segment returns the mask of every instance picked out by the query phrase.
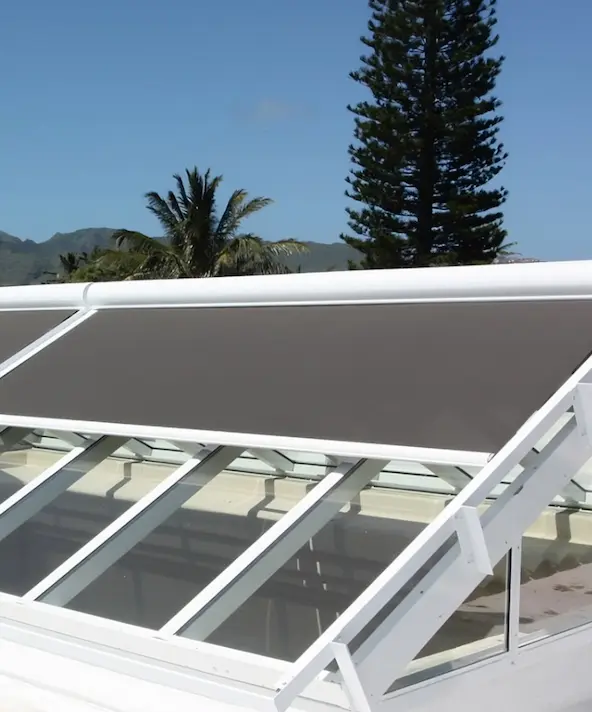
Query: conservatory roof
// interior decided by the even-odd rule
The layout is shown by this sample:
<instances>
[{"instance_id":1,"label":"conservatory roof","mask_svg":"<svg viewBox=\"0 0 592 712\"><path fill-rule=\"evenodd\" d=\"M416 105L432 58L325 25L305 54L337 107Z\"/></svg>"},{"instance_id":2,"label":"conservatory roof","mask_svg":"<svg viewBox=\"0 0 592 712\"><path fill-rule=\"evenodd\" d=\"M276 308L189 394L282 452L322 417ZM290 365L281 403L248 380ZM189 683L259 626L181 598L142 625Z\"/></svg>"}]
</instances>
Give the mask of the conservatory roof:
<instances>
[{"instance_id":1,"label":"conservatory roof","mask_svg":"<svg viewBox=\"0 0 592 712\"><path fill-rule=\"evenodd\" d=\"M592 263L581 262L187 280L0 288L0 447L8 459L26 442L41 446L57 433L67 451L33 477L15 470L10 483L20 485L0 503L0 542L5 540L95 469L126 452L137 463L157 462L156 453L171 445L173 472L161 478L112 483L114 492L142 491L121 512L18 594L1 593L0 637L6 625L46 631L91 647L98 664L109 666L104 649L125 651L130 666L137 655L194 670L203 694L232 702L237 689L255 708L284 710L304 691L318 701L364 709L368 695L381 695L443 620L506 552L509 544L558 493L573 503L589 491L576 476L592 453L585 434L592 400L589 383L592 360ZM454 499L293 663L203 642L335 516L369 486L389 481L404 490L441 491L408 482L418 474L440 478ZM250 512L244 492L236 501L207 488L223 473L248 471L247 454L274 475L305 477L313 484L251 544L156 629L124 625L68 607L116 563L203 490L206 510ZM402 589L411 593L361 644L358 637ZM418 574L429 570L428 581L411 607ZM407 641L393 656L384 646L395 637ZM94 495L103 487L99 479L79 491ZM477 508L492 497L495 501L481 518ZM365 499L360 509L376 512Z\"/></svg>"}]
</instances>

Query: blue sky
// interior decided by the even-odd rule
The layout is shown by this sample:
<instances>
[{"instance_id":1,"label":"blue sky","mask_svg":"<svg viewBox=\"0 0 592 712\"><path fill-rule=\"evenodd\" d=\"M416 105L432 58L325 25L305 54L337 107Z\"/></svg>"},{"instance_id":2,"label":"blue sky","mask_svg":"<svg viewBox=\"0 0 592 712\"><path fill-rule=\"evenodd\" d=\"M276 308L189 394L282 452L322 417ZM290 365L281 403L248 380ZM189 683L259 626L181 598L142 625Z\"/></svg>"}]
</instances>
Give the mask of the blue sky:
<instances>
[{"instance_id":1,"label":"blue sky","mask_svg":"<svg viewBox=\"0 0 592 712\"><path fill-rule=\"evenodd\" d=\"M37 240L86 226L128 227L158 235L158 227L144 207L143 192L168 190L172 174L194 164L224 174L226 192L239 186L276 202L247 225L270 240L285 237L332 242L346 226L344 184L348 169L347 147L352 135L352 118L344 107L361 95L347 73L357 66L368 13L366 0L217 0L100 0L30 0L3 7L0 24L0 56L2 61L0 127L0 230ZM497 91L504 104L503 139L511 156L502 178L511 195L506 206L506 228L523 253L547 259L592 258L592 232L590 225L592 143L589 34L592 17L591 0L499 0L501 49L508 58Z\"/></svg>"}]
</instances>

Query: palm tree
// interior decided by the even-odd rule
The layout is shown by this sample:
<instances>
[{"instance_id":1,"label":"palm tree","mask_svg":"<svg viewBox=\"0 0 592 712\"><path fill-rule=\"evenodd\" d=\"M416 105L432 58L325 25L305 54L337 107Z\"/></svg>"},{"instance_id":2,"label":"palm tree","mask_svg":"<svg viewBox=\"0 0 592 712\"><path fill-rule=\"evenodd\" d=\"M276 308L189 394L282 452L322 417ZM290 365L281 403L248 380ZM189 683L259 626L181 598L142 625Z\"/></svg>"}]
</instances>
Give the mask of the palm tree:
<instances>
[{"instance_id":1,"label":"palm tree","mask_svg":"<svg viewBox=\"0 0 592 712\"><path fill-rule=\"evenodd\" d=\"M89 262L89 255L85 251L79 254L71 252L59 255L61 272L45 271L42 273L50 277L46 284L60 283L72 281L76 272Z\"/></svg>"},{"instance_id":2,"label":"palm tree","mask_svg":"<svg viewBox=\"0 0 592 712\"><path fill-rule=\"evenodd\" d=\"M216 204L216 193L222 181L222 176L210 177L210 170L202 174L196 168L186 171L186 181L178 174L174 174L177 192L170 191L165 199L155 192L146 193L147 207L158 219L164 231L164 241L134 231L118 230L114 235L117 251L138 258L132 266L128 279L205 277L256 274L276 274L289 272L280 258L309 251L305 244L292 239L268 242L251 233L240 233L243 220L270 204L270 199L260 197L249 199L246 190L235 190L219 216ZM110 252L107 256L111 261L114 255Z\"/></svg>"}]
</instances>

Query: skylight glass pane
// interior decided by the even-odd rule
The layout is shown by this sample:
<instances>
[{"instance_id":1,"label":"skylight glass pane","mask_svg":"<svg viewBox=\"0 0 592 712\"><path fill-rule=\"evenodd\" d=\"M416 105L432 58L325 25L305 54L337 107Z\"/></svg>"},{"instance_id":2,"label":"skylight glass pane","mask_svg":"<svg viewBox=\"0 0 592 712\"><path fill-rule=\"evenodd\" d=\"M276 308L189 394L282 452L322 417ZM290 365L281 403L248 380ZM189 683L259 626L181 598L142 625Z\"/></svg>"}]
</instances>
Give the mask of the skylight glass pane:
<instances>
[{"instance_id":1,"label":"skylight glass pane","mask_svg":"<svg viewBox=\"0 0 592 712\"><path fill-rule=\"evenodd\" d=\"M286 660L295 660L415 538L444 508L449 498L425 493L399 491L389 488L373 487L365 490L315 535L304 542L297 554L266 582L205 639L209 642ZM181 634L187 637L200 637L190 625Z\"/></svg>"},{"instance_id":2,"label":"skylight glass pane","mask_svg":"<svg viewBox=\"0 0 592 712\"><path fill-rule=\"evenodd\" d=\"M159 628L208 584L308 493L311 483L305 480L232 472L229 468L213 478L162 524L109 567L74 598L64 604L68 608L150 628Z\"/></svg>"},{"instance_id":3,"label":"skylight glass pane","mask_svg":"<svg viewBox=\"0 0 592 712\"><path fill-rule=\"evenodd\" d=\"M16 442L10 450L0 453L0 505L22 490L23 486L29 484L45 470L54 465L65 455L64 450L40 450L27 439ZM32 550L30 546L34 538L28 537L25 532L26 524L7 535L3 535L0 528L0 592L18 595L25 593L43 574L38 572L33 558L44 553L37 548ZM6 429L3 433L4 437L10 437L10 430ZM44 547L43 539L37 539L36 543ZM39 439L34 436L30 436L34 443Z\"/></svg>"},{"instance_id":4,"label":"skylight glass pane","mask_svg":"<svg viewBox=\"0 0 592 712\"><path fill-rule=\"evenodd\" d=\"M400 678L390 687L389 692L419 683L436 676L459 669L507 651L508 601L508 555L494 569L493 575L486 576L451 617L444 624L410 664Z\"/></svg>"},{"instance_id":5,"label":"skylight glass pane","mask_svg":"<svg viewBox=\"0 0 592 712\"><path fill-rule=\"evenodd\" d=\"M15 485L34 486L37 478L53 470L54 475L36 490L40 493L44 487L50 492L44 505L29 516L12 532L0 539L0 591L20 595L25 594L150 490L171 472L172 467L135 461L119 447L126 439L117 439L112 446L105 438L94 449L88 465L84 459L72 459L59 470L59 464L92 443L76 435L63 434L60 438L41 432L33 437L33 445L27 443L2 456L2 485L3 503L16 489ZM25 513L31 505L30 500L14 505L15 514L21 508ZM60 486L60 479L64 474L70 479L69 486ZM0 538L3 534L2 525L7 519L6 512L0 523ZM106 455L115 449L113 457Z\"/></svg>"},{"instance_id":6,"label":"skylight glass pane","mask_svg":"<svg viewBox=\"0 0 592 712\"><path fill-rule=\"evenodd\" d=\"M522 542L520 599L520 637L523 644L565 631L592 621L592 511L588 508L561 508L550 506L543 511L534 524L525 533Z\"/></svg>"}]
</instances>

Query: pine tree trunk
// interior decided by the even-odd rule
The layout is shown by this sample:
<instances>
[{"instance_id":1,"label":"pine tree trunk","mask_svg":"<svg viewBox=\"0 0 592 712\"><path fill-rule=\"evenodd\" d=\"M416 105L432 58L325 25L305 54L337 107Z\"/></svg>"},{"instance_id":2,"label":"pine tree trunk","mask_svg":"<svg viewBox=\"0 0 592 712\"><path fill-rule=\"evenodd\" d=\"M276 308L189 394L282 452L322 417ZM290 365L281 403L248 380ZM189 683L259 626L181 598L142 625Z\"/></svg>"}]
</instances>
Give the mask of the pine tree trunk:
<instances>
[{"instance_id":1,"label":"pine tree trunk","mask_svg":"<svg viewBox=\"0 0 592 712\"><path fill-rule=\"evenodd\" d=\"M432 254L434 221L433 216L437 168L436 163L436 69L438 50L437 12L434 0L427 0L424 17L425 39L423 78L423 86L421 102L421 111L424 118L423 126L420 130L420 146L416 250L415 263L417 267L428 266Z\"/></svg>"}]
</instances>

